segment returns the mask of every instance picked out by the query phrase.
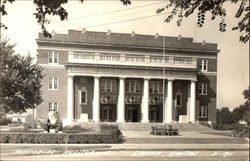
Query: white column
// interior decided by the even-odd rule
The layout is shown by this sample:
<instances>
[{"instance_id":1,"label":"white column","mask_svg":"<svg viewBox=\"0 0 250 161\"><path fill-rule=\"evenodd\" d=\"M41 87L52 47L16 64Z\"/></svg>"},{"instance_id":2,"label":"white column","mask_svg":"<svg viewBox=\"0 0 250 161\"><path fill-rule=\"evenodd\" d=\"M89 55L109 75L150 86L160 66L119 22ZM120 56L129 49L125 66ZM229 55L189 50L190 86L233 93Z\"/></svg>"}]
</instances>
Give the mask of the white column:
<instances>
[{"instance_id":1,"label":"white column","mask_svg":"<svg viewBox=\"0 0 250 161\"><path fill-rule=\"evenodd\" d=\"M119 92L118 99L117 114L117 122L125 122L125 78L120 78L119 81Z\"/></svg>"},{"instance_id":2,"label":"white column","mask_svg":"<svg viewBox=\"0 0 250 161\"><path fill-rule=\"evenodd\" d=\"M100 120L100 81L99 83L100 77L94 77L94 89L93 104L93 121L95 122L99 122Z\"/></svg>"},{"instance_id":3,"label":"white column","mask_svg":"<svg viewBox=\"0 0 250 161\"><path fill-rule=\"evenodd\" d=\"M173 80L168 80L167 96L167 105L166 116L167 114L166 118L167 116L166 121L168 123L172 123L173 121Z\"/></svg>"},{"instance_id":4,"label":"white column","mask_svg":"<svg viewBox=\"0 0 250 161\"><path fill-rule=\"evenodd\" d=\"M190 108L189 106L190 110L189 109L190 113L190 118L189 116L190 122L195 122L195 102L196 98L195 97L196 93L195 90L195 86L196 82L195 81L191 81L190 94Z\"/></svg>"},{"instance_id":5,"label":"white column","mask_svg":"<svg viewBox=\"0 0 250 161\"><path fill-rule=\"evenodd\" d=\"M74 77L72 76L68 76L68 84L67 99L67 120L70 121L68 122L73 121L73 117L74 105L74 97L73 99L74 93L74 86L73 81L74 83Z\"/></svg>"},{"instance_id":6,"label":"white column","mask_svg":"<svg viewBox=\"0 0 250 161\"><path fill-rule=\"evenodd\" d=\"M149 79L144 79L144 85L143 96L142 111L142 118L141 122L145 123L149 122Z\"/></svg>"}]
</instances>

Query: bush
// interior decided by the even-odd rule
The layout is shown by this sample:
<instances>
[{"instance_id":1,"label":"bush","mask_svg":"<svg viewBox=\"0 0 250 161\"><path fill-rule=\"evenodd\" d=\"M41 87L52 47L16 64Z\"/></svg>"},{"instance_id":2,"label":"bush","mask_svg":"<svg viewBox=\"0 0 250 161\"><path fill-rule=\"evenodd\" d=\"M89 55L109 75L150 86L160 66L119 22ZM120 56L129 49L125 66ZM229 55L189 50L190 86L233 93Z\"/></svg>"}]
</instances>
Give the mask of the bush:
<instances>
[{"instance_id":1,"label":"bush","mask_svg":"<svg viewBox=\"0 0 250 161\"><path fill-rule=\"evenodd\" d=\"M12 123L12 120L7 118L1 118L0 121L0 125L7 125Z\"/></svg>"},{"instance_id":2,"label":"bush","mask_svg":"<svg viewBox=\"0 0 250 161\"><path fill-rule=\"evenodd\" d=\"M65 139L67 138L70 140L66 143L74 144L78 144L91 143L95 144L96 143L117 143L121 141L121 139L119 135L111 134L73 134L53 133L23 133L19 132L15 133L11 132L2 132L2 133L0 137L0 142L3 143L26 143L45 144L56 144L60 143L61 144L65 143Z\"/></svg>"},{"instance_id":3,"label":"bush","mask_svg":"<svg viewBox=\"0 0 250 161\"><path fill-rule=\"evenodd\" d=\"M66 126L63 128L63 132L68 133L76 133L89 132L90 130L91 129L87 129L80 126L82 125L73 125L75 126L70 127L72 126Z\"/></svg>"},{"instance_id":4,"label":"bush","mask_svg":"<svg viewBox=\"0 0 250 161\"><path fill-rule=\"evenodd\" d=\"M26 116L25 123L23 125L25 130L32 129L37 129L37 122L34 118L33 115L29 114Z\"/></svg>"},{"instance_id":5,"label":"bush","mask_svg":"<svg viewBox=\"0 0 250 161\"><path fill-rule=\"evenodd\" d=\"M98 125L100 126L100 132L105 133L109 133L118 135L122 135L122 133L118 127L118 125L104 124L103 124Z\"/></svg>"}]
</instances>

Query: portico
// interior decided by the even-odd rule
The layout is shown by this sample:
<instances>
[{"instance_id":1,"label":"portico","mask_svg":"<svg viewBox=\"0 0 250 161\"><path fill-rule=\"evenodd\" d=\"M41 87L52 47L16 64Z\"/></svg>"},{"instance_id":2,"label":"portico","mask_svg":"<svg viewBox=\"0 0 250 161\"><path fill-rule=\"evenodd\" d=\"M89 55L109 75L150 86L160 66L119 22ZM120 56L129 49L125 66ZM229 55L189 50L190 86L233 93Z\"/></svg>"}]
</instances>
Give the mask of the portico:
<instances>
[{"instance_id":1,"label":"portico","mask_svg":"<svg viewBox=\"0 0 250 161\"><path fill-rule=\"evenodd\" d=\"M75 75L69 74L68 79L68 103L67 114L68 120L76 120L81 121L81 118L76 113L84 114L88 117L88 121L99 122L142 122L140 123L157 122L172 123L179 120L179 116L186 116L189 122L196 122L195 88L196 86L195 80L183 80L171 78L162 79L150 77L135 78L130 76L126 77L125 76L109 77L102 75L97 75L93 76L89 75ZM76 86L74 79L85 79L86 76L87 80L93 82L85 85L90 87L93 83L93 87L88 90L93 90L93 94L88 94L86 99L92 99L92 103L84 107L89 108L91 112L82 112L85 110L78 110L82 108L82 104L73 97L80 97L73 94L78 92L73 90L79 90L79 87L72 88ZM165 89L163 89L162 83L165 82ZM181 87L177 86L182 83ZM186 90L179 90L181 89L188 89ZM182 96L181 99L178 94ZM185 111L183 113L179 110Z\"/></svg>"}]
</instances>

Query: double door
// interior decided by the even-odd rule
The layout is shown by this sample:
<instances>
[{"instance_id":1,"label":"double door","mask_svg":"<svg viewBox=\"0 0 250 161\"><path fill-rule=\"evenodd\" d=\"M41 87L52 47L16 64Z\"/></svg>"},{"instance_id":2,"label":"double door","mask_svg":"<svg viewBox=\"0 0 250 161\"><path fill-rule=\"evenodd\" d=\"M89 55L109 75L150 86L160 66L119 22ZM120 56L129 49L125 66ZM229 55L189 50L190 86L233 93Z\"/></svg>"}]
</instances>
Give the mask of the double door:
<instances>
[{"instance_id":1,"label":"double door","mask_svg":"<svg viewBox=\"0 0 250 161\"><path fill-rule=\"evenodd\" d=\"M126 108L126 121L129 122L140 122L141 114L140 105L127 105Z\"/></svg>"},{"instance_id":2,"label":"double door","mask_svg":"<svg viewBox=\"0 0 250 161\"><path fill-rule=\"evenodd\" d=\"M106 105L101 105L101 121L104 122L115 122L116 120L116 105L110 104Z\"/></svg>"}]
</instances>

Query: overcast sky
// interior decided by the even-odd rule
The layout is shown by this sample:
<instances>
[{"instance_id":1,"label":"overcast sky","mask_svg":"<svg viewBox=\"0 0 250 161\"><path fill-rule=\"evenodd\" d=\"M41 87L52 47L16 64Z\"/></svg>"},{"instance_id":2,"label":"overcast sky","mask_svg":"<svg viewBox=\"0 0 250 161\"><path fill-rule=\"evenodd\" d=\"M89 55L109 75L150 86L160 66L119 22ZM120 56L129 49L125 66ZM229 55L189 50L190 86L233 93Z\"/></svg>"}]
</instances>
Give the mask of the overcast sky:
<instances>
[{"instance_id":1,"label":"overcast sky","mask_svg":"<svg viewBox=\"0 0 250 161\"><path fill-rule=\"evenodd\" d=\"M201 42L204 40L210 43L218 43L218 49L222 51L218 55L217 109L226 106L233 108L244 102L242 91L249 86L249 46L238 41L240 34L238 31L231 31L232 27L237 24L237 19L233 18L238 6L228 3L224 5L228 11L226 19L227 27L227 32L223 33L219 32L218 29L219 19L212 21L210 19L210 14L207 15L205 25L203 28L199 28L195 27L197 19L197 13L186 19L184 19L181 27L176 27L176 21L173 21L165 25L166 36L177 36L180 34L184 37L192 37L197 42ZM156 15L155 11L169 2L167 1L138 1L132 0L132 5L124 6L119 0L115 1L86 1L82 4L76 0L77 1L70 1L65 7L69 14L68 21L60 22L59 17L51 18L51 25L48 27L51 32L53 30L57 33L67 33L68 29L81 30L83 27L90 31L102 31L106 32L109 28L112 32L129 33L134 31L138 34L150 34L154 35L156 32L163 36L164 30L164 20L168 14L153 16ZM19 0L6 7L9 16L2 17L2 22L8 26L8 30L1 31L1 33L9 38L11 42L16 43L16 52L25 55L29 53L35 57L37 53L37 45L35 39L38 39L38 32L41 32L40 27L36 22L35 16L33 14L35 11L35 7L33 4L33 0Z\"/></svg>"}]
</instances>

